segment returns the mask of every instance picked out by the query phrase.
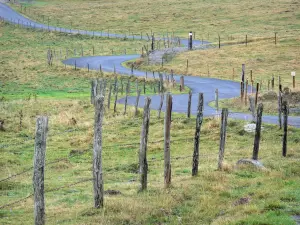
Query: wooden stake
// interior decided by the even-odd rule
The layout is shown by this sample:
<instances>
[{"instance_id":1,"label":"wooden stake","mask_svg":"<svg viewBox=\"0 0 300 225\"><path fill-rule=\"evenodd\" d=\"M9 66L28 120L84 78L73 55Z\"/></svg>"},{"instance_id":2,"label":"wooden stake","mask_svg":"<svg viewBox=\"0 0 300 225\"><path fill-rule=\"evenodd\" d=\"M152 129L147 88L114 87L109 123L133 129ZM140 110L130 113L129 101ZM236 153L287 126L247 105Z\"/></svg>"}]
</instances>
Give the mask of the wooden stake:
<instances>
[{"instance_id":1,"label":"wooden stake","mask_svg":"<svg viewBox=\"0 0 300 225\"><path fill-rule=\"evenodd\" d=\"M222 111L221 121L220 136L220 140L219 155L218 166L218 170L222 170L223 168L223 163L225 147L226 137L226 128L227 124L228 110L227 108L223 108Z\"/></svg>"},{"instance_id":2,"label":"wooden stake","mask_svg":"<svg viewBox=\"0 0 300 225\"><path fill-rule=\"evenodd\" d=\"M203 97L203 93L199 93L197 111L196 126L194 140L194 146L193 161L192 172L192 176L194 176L198 174L199 156L200 137L200 133L201 127L203 120L203 101L204 103Z\"/></svg>"},{"instance_id":3,"label":"wooden stake","mask_svg":"<svg viewBox=\"0 0 300 225\"><path fill-rule=\"evenodd\" d=\"M171 167L170 148L170 132L171 124L172 104L172 96L169 92L166 97L166 109L165 113L164 130L164 178L165 188L167 188L170 186L171 182Z\"/></svg>"},{"instance_id":4,"label":"wooden stake","mask_svg":"<svg viewBox=\"0 0 300 225\"><path fill-rule=\"evenodd\" d=\"M148 134L149 130L150 112L150 107L151 99L148 97L146 97L145 100L144 110L143 117L143 121L141 133L140 144L139 158L139 162L140 170L139 168L140 176L141 187L140 190L142 191L147 189L147 175L148 169L147 156L147 152Z\"/></svg>"},{"instance_id":5,"label":"wooden stake","mask_svg":"<svg viewBox=\"0 0 300 225\"><path fill-rule=\"evenodd\" d=\"M190 118L191 112L191 105L192 95L192 91L191 90L189 91L188 102L187 117Z\"/></svg>"},{"instance_id":6,"label":"wooden stake","mask_svg":"<svg viewBox=\"0 0 300 225\"><path fill-rule=\"evenodd\" d=\"M34 197L34 217L35 225L45 225L45 212L44 189L44 179L45 161L46 147L46 143L48 128L48 117L42 116L38 116L36 122L36 134L35 138L34 161L33 181Z\"/></svg>"},{"instance_id":7,"label":"wooden stake","mask_svg":"<svg viewBox=\"0 0 300 225\"><path fill-rule=\"evenodd\" d=\"M261 130L262 117L263 109L263 105L261 102L258 106L257 113L256 127L255 136L254 142L253 155L252 159L254 160L258 160L259 144L260 144Z\"/></svg>"},{"instance_id":8,"label":"wooden stake","mask_svg":"<svg viewBox=\"0 0 300 225\"><path fill-rule=\"evenodd\" d=\"M104 186L103 182L102 165L102 127L104 111L104 97L102 96L96 96L95 103L95 117L94 134L93 155L93 179L94 193L94 207L97 208L101 208L103 207L104 199Z\"/></svg>"},{"instance_id":9,"label":"wooden stake","mask_svg":"<svg viewBox=\"0 0 300 225\"><path fill-rule=\"evenodd\" d=\"M289 110L287 101L284 101L282 104L282 108L284 120L283 121L284 132L282 142L282 154L285 158L286 157L287 151L287 132L288 118Z\"/></svg>"}]
</instances>

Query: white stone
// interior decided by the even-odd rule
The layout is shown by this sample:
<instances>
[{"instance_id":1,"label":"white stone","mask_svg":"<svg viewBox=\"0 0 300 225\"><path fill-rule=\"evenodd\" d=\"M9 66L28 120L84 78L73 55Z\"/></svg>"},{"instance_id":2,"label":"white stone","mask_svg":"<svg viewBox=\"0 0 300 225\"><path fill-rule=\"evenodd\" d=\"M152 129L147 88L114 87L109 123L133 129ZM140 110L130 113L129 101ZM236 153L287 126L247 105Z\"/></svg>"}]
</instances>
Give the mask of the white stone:
<instances>
[{"instance_id":1,"label":"white stone","mask_svg":"<svg viewBox=\"0 0 300 225\"><path fill-rule=\"evenodd\" d=\"M244 130L247 132L252 133L250 132L255 132L256 126L256 124L250 123L252 124L248 124L244 125ZM261 131L262 130L265 128L261 127Z\"/></svg>"}]
</instances>

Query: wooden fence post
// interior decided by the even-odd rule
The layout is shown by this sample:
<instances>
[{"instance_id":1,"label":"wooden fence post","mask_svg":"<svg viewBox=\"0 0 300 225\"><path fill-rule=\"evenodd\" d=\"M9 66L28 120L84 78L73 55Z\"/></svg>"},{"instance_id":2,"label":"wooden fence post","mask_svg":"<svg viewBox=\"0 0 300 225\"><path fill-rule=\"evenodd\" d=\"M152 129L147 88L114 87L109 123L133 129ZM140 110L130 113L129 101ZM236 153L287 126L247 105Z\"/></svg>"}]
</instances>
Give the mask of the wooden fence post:
<instances>
[{"instance_id":1,"label":"wooden fence post","mask_svg":"<svg viewBox=\"0 0 300 225\"><path fill-rule=\"evenodd\" d=\"M33 180L34 198L34 217L35 225L45 225L45 213L44 190L44 177L45 163L46 143L48 128L48 117L42 116L38 116L36 122L36 134L35 139L34 162Z\"/></svg>"},{"instance_id":2,"label":"wooden fence post","mask_svg":"<svg viewBox=\"0 0 300 225\"><path fill-rule=\"evenodd\" d=\"M258 100L259 87L259 83L257 83L256 88L255 101L255 108L257 106Z\"/></svg>"},{"instance_id":3,"label":"wooden fence post","mask_svg":"<svg viewBox=\"0 0 300 225\"><path fill-rule=\"evenodd\" d=\"M184 90L184 76L182 76L181 75L180 80L181 89Z\"/></svg>"},{"instance_id":4,"label":"wooden fence post","mask_svg":"<svg viewBox=\"0 0 300 225\"><path fill-rule=\"evenodd\" d=\"M139 172L140 172L141 191L146 190L147 188L147 174L148 170L147 155L147 149L148 135L149 129L150 113L150 109L151 99L148 97L146 97L145 100L143 118L143 122L142 126L140 143L139 160L139 164L140 168Z\"/></svg>"},{"instance_id":5,"label":"wooden fence post","mask_svg":"<svg viewBox=\"0 0 300 225\"><path fill-rule=\"evenodd\" d=\"M244 96L245 94L245 105L247 106L248 92L248 79L246 79L245 92Z\"/></svg>"},{"instance_id":6,"label":"wooden fence post","mask_svg":"<svg viewBox=\"0 0 300 225\"><path fill-rule=\"evenodd\" d=\"M102 96L96 96L95 103L95 116L94 133L93 154L93 175L94 197L94 207L97 208L103 207L104 197L104 187L103 183L102 164L102 127L104 111L104 97Z\"/></svg>"},{"instance_id":7,"label":"wooden fence post","mask_svg":"<svg viewBox=\"0 0 300 225\"><path fill-rule=\"evenodd\" d=\"M217 88L215 91L215 106L218 114L219 108L219 101L218 103L219 97L219 93Z\"/></svg>"},{"instance_id":8,"label":"wooden fence post","mask_svg":"<svg viewBox=\"0 0 300 225\"><path fill-rule=\"evenodd\" d=\"M281 84L279 85L278 98L278 115L279 129L283 128L282 127L282 91Z\"/></svg>"},{"instance_id":9,"label":"wooden fence post","mask_svg":"<svg viewBox=\"0 0 300 225\"><path fill-rule=\"evenodd\" d=\"M199 93L197 110L196 125L194 141L194 146L193 159L192 172L192 176L194 176L198 174L199 156L200 135L201 126L203 121L203 101L204 103L203 97L203 93Z\"/></svg>"},{"instance_id":10,"label":"wooden fence post","mask_svg":"<svg viewBox=\"0 0 300 225\"><path fill-rule=\"evenodd\" d=\"M108 109L110 109L110 104L112 89L112 84L110 83L108 96L108 100L107 105Z\"/></svg>"},{"instance_id":11,"label":"wooden fence post","mask_svg":"<svg viewBox=\"0 0 300 225\"><path fill-rule=\"evenodd\" d=\"M158 110L158 116L156 117L160 118L162 108L164 100L164 95L165 94L161 93L161 97L160 104Z\"/></svg>"},{"instance_id":12,"label":"wooden fence post","mask_svg":"<svg viewBox=\"0 0 300 225\"><path fill-rule=\"evenodd\" d=\"M139 101L141 90L138 90L137 93L136 102L135 107L135 111L134 115L137 116L138 112L138 107Z\"/></svg>"},{"instance_id":13,"label":"wooden fence post","mask_svg":"<svg viewBox=\"0 0 300 225\"><path fill-rule=\"evenodd\" d=\"M170 132L171 124L172 104L172 96L169 92L166 97L166 109L165 113L164 130L164 178L165 188L167 188L170 186L171 182L171 168L170 149Z\"/></svg>"},{"instance_id":14,"label":"wooden fence post","mask_svg":"<svg viewBox=\"0 0 300 225\"><path fill-rule=\"evenodd\" d=\"M218 170L222 170L223 168L223 163L225 147L226 135L226 128L227 124L228 110L227 108L223 108L222 111L221 121L220 136L220 140L219 155L218 166Z\"/></svg>"},{"instance_id":15,"label":"wooden fence post","mask_svg":"<svg viewBox=\"0 0 300 225\"><path fill-rule=\"evenodd\" d=\"M249 96L249 101L250 109L252 116L252 122L255 122L256 120L255 111L255 107L254 98L251 96Z\"/></svg>"},{"instance_id":16,"label":"wooden fence post","mask_svg":"<svg viewBox=\"0 0 300 225\"><path fill-rule=\"evenodd\" d=\"M258 156L260 140L261 132L262 115L263 111L263 105L261 102L258 106L257 113L256 128L255 133L254 146L253 151L253 155L252 159L254 160L258 160Z\"/></svg>"},{"instance_id":17,"label":"wooden fence post","mask_svg":"<svg viewBox=\"0 0 300 225\"><path fill-rule=\"evenodd\" d=\"M285 158L286 157L287 149L287 132L288 118L289 110L288 106L287 101L284 101L282 104L282 108L284 120L283 121L284 132L282 142L283 146L282 144L282 154Z\"/></svg>"},{"instance_id":18,"label":"wooden fence post","mask_svg":"<svg viewBox=\"0 0 300 225\"><path fill-rule=\"evenodd\" d=\"M97 87L97 80L93 79L91 82L91 104L94 104L95 100L96 93Z\"/></svg>"},{"instance_id":19,"label":"wooden fence post","mask_svg":"<svg viewBox=\"0 0 300 225\"><path fill-rule=\"evenodd\" d=\"M190 118L191 112L191 107L192 95L192 91L191 90L189 91L188 102L187 117Z\"/></svg>"},{"instance_id":20,"label":"wooden fence post","mask_svg":"<svg viewBox=\"0 0 300 225\"><path fill-rule=\"evenodd\" d=\"M118 86L116 89L115 95L114 108L114 113L116 113L117 109L116 111L116 107L118 98Z\"/></svg>"}]
</instances>

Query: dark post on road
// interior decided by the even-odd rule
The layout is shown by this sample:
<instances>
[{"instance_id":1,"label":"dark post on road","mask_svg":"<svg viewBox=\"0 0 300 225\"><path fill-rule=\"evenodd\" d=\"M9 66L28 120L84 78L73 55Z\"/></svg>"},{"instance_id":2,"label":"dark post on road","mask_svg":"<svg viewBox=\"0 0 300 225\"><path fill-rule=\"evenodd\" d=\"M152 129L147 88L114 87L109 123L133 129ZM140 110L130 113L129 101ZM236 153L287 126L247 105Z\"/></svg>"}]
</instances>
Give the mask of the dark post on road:
<instances>
[{"instance_id":1,"label":"dark post on road","mask_svg":"<svg viewBox=\"0 0 300 225\"><path fill-rule=\"evenodd\" d=\"M193 34L191 30L189 33L189 37L188 41L189 39L188 48L190 50L192 50L193 46Z\"/></svg>"}]
</instances>

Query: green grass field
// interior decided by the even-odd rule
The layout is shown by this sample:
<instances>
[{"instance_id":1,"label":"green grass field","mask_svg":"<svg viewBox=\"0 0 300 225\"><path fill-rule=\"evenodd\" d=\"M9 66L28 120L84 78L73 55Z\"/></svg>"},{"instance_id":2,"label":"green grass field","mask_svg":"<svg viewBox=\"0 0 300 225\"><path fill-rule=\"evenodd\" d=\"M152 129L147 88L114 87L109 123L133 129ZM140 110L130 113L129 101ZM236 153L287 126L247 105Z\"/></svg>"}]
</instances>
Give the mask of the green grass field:
<instances>
[{"instance_id":1,"label":"green grass field","mask_svg":"<svg viewBox=\"0 0 300 225\"><path fill-rule=\"evenodd\" d=\"M129 106L127 114L123 115L123 105L117 105L117 114L106 108L103 130L103 165L105 190L120 190L120 195L105 195L104 209L93 209L93 188L91 178L93 138L94 108L90 103L90 79L102 76L112 80L115 74L88 72L84 69L76 70L70 67L65 68L60 60L66 57L80 57L82 47L85 55L92 55L93 45L96 55L111 55L111 49L121 54L126 47L128 54L139 52L146 41L99 38L34 31L19 28L0 22L0 120L4 120L5 131L0 131L0 160L1 180L29 169L24 173L0 183L0 207L29 196L26 200L0 209L0 224L33 224L32 171L36 115L45 115L49 116L49 132L47 144L45 182L46 214L46 224L221 224L275 224L296 224L291 216L300 215L300 150L300 129L288 127L288 153L286 159L281 156L282 131L275 125L263 124L262 136L259 157L266 169L261 170L248 166L236 167L236 162L242 158L251 158L255 134L245 132L243 127L248 121L228 120L224 170L218 172L217 165L220 135L220 119L205 117L201 131L199 176L191 177L193 142L195 127L195 116L187 120L186 115L174 113L172 117L171 140L172 186L168 189L164 188L163 177L164 135L163 117L158 119L156 110L151 111L148 152L149 176L148 188L146 192L139 193L138 154L143 110L134 118L134 108ZM50 24L68 27L77 28L95 30L108 30L118 33L131 32L138 34L152 31L157 33L173 31L183 38L190 29L196 31L196 36L215 42L218 32L226 39L232 35L238 40L246 34L259 37L273 36L275 30L279 35L279 44L275 47L271 39L251 43L247 46L227 46L220 49L186 52L165 65L165 70L173 69L177 72L185 74L185 59L189 58L191 64L186 74L206 76L206 63L210 66L210 76L225 79L232 79L232 68L236 69L236 81L240 73L241 63L246 63L247 73L252 69L255 79L266 81L272 75L281 75L284 85L291 86L290 71L295 70L299 75L299 37L299 3L291 0L269 1L206 1L144 0L138 3L132 0L106 1L49 1L36 1L21 10L24 14L39 21L47 21L50 16ZM46 52L50 48L59 55L52 67L47 66ZM147 94L154 94L150 79L147 83ZM145 68L161 70L160 66L141 65ZM177 88L167 90L175 94L180 93ZM20 6L13 6L20 11Z\"/></svg>"}]
</instances>

